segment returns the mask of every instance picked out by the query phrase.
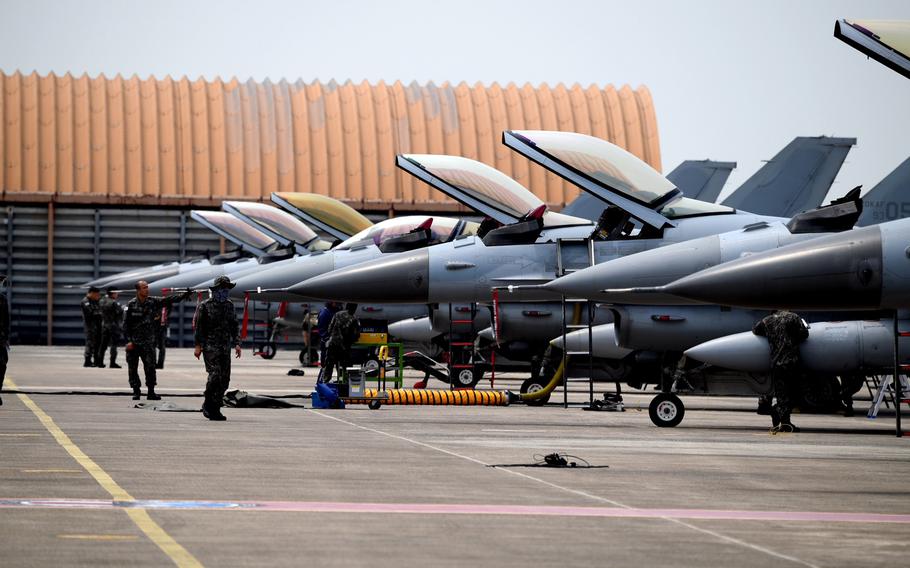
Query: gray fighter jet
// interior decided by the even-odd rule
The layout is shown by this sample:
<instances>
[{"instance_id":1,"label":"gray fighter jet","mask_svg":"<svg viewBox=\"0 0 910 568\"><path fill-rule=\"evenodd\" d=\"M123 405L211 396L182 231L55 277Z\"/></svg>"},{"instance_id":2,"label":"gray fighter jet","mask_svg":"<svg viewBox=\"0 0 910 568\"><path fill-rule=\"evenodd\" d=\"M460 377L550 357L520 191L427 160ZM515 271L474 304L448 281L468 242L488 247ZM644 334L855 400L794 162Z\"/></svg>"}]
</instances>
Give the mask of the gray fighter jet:
<instances>
[{"instance_id":1,"label":"gray fighter jet","mask_svg":"<svg viewBox=\"0 0 910 568\"><path fill-rule=\"evenodd\" d=\"M197 259L186 262L176 262L143 269L131 270L85 284L101 287L113 287L128 291L132 290L137 280L144 280L150 283L179 275L186 274L198 270L231 263L250 256L264 256L278 250L281 246L279 242L227 213L208 211L193 211L190 216L234 244L238 248L210 259ZM154 293L160 294L160 289Z\"/></svg>"},{"instance_id":2,"label":"gray fighter jet","mask_svg":"<svg viewBox=\"0 0 910 568\"><path fill-rule=\"evenodd\" d=\"M302 295L363 301L422 302L489 302L494 287L524 284L543 284L556 278L558 270L575 269L668 244L763 223L780 222L777 218L736 211L732 208L684 197L674 185L636 157L603 140L576 133L535 131L503 133L505 144L613 206L598 227L575 218L540 212L538 202L513 203L511 211L502 206L488 215L505 225L481 235L464 237L451 242L365 263L308 280L290 289ZM478 201L469 190L459 186L460 180L446 178L445 165L422 163L439 157L403 156L398 159L399 166L471 207ZM519 288L507 298L512 301L558 300L562 295L542 289ZM585 241L597 229L603 240Z\"/></svg>"},{"instance_id":3,"label":"gray fighter jet","mask_svg":"<svg viewBox=\"0 0 910 568\"><path fill-rule=\"evenodd\" d=\"M282 210L268 205L251 202L226 201L221 204L224 210L256 231L272 239L277 245L273 243L264 248L248 244L251 240L238 226L236 222L228 220L222 214L214 215L210 212L198 211L191 212L194 219L252 254L254 258L243 258L232 262L211 264L198 269L149 283L151 294L162 294L170 290L206 288L205 284L224 274L232 278L250 273L266 265L290 258L297 254L306 254L313 251L327 250L332 244L319 238L315 232L298 219Z\"/></svg>"}]
</instances>

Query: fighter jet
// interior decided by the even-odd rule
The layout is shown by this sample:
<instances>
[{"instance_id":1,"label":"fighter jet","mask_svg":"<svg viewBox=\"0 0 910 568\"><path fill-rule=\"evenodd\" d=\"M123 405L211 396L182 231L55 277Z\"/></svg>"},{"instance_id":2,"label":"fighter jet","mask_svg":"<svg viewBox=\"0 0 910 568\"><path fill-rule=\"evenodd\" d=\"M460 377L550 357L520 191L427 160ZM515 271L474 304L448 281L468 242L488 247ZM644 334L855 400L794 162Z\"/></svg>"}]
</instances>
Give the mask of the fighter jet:
<instances>
[{"instance_id":1,"label":"fighter jet","mask_svg":"<svg viewBox=\"0 0 910 568\"><path fill-rule=\"evenodd\" d=\"M210 259L196 259L186 262L177 262L140 269L131 270L85 284L101 287L114 287L127 291L132 290L138 280L153 282L202 269L231 263L250 256L280 255L285 253L277 252L281 245L274 239L227 213L208 211L192 211L191 217L201 223L234 244L238 248ZM161 291L156 289L156 294Z\"/></svg>"},{"instance_id":2,"label":"fighter jet","mask_svg":"<svg viewBox=\"0 0 910 568\"><path fill-rule=\"evenodd\" d=\"M670 243L776 221L780 219L737 211L729 207L687 198L669 181L633 155L601 139L577 133L536 131L505 131L505 144L615 207L608 209L598 227L574 218L557 217L541 209L538 202L513 203L511 211L502 206L489 215L504 225L481 236L470 236L436 246L373 261L305 281L290 289L302 295L357 301L488 302L495 287L546 283L560 275L557 271L584 267ZM462 179L446 179L447 168L437 164L423 164L425 156L400 156L399 166L472 207L478 199L459 185ZM515 287L509 301L560 300L561 295L550 290ZM596 229L601 236L585 243Z\"/></svg>"},{"instance_id":3,"label":"fighter jet","mask_svg":"<svg viewBox=\"0 0 910 568\"><path fill-rule=\"evenodd\" d=\"M251 202L226 201L222 203L223 210L275 242L263 248L250 240L236 223L226 218L222 214L214 215L210 212L196 211L191 213L193 218L218 234L232 241L240 248L253 254L253 258L243 258L229 263L217 263L149 283L151 294L162 294L170 290L206 288L205 284L224 274L232 278L250 273L266 265L290 258L297 254L306 254L313 251L327 250L332 244L319 238L315 232L298 219L278 208L263 204Z\"/></svg>"}]
</instances>

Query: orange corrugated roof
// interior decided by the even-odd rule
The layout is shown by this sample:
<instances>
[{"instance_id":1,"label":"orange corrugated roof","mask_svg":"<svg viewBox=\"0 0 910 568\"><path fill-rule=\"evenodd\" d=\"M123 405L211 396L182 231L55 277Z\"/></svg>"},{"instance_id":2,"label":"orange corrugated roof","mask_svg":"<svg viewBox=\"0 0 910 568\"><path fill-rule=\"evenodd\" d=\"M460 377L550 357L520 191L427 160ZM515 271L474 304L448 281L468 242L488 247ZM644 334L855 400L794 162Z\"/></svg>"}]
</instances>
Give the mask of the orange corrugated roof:
<instances>
[{"instance_id":1,"label":"orange corrugated roof","mask_svg":"<svg viewBox=\"0 0 910 568\"><path fill-rule=\"evenodd\" d=\"M502 129L568 130L595 135L622 146L659 170L661 165L655 112L648 88L580 86L483 85L352 83L222 81L88 77L24 74L0 75L0 154L3 166L0 187L4 200L53 200L100 203L208 204L225 199L267 200L272 191L300 191L329 195L363 209L433 209L453 202L395 167L396 153L446 153L477 159L499 169L531 189L546 202L558 206L574 198L578 190L501 145Z\"/></svg>"}]
</instances>

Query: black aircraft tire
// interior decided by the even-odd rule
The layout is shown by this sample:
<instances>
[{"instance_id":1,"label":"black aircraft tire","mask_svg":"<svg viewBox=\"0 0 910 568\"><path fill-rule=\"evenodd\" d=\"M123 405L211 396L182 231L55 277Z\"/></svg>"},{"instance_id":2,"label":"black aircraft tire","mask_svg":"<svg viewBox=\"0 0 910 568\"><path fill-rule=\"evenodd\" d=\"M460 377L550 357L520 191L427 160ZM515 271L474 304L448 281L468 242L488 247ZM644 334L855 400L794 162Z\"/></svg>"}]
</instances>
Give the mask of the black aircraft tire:
<instances>
[{"instance_id":1,"label":"black aircraft tire","mask_svg":"<svg viewBox=\"0 0 910 568\"><path fill-rule=\"evenodd\" d=\"M524 394L536 392L542 390L547 385L539 378L532 377L523 382L520 388L520 392ZM529 406L544 406L549 401L551 392L546 395L546 396L536 399L524 401Z\"/></svg>"},{"instance_id":2,"label":"black aircraft tire","mask_svg":"<svg viewBox=\"0 0 910 568\"><path fill-rule=\"evenodd\" d=\"M649 405L649 415L652 422L659 427L674 427L681 423L685 414L685 408L681 399L673 393L661 393L654 397Z\"/></svg>"},{"instance_id":3,"label":"black aircraft tire","mask_svg":"<svg viewBox=\"0 0 910 568\"><path fill-rule=\"evenodd\" d=\"M459 368L451 370L454 388L473 389L480 379L481 374L475 366L471 368Z\"/></svg>"},{"instance_id":4,"label":"black aircraft tire","mask_svg":"<svg viewBox=\"0 0 910 568\"><path fill-rule=\"evenodd\" d=\"M270 360L274 358L277 352L277 345L273 342L267 342L259 347L258 351L260 355L263 359Z\"/></svg>"}]
</instances>

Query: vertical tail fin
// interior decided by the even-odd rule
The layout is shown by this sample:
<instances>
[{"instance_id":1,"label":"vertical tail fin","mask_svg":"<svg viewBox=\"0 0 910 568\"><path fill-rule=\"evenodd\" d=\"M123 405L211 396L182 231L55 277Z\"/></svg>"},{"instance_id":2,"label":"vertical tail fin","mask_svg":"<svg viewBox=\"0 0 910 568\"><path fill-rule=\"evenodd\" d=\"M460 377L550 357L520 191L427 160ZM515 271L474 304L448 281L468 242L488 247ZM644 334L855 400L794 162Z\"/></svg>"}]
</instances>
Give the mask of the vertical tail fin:
<instances>
[{"instance_id":1,"label":"vertical tail fin","mask_svg":"<svg viewBox=\"0 0 910 568\"><path fill-rule=\"evenodd\" d=\"M797 213L818 207L826 196L850 149L856 142L855 138L797 137L723 201L723 204L757 214L785 217L791 217Z\"/></svg>"}]
</instances>

